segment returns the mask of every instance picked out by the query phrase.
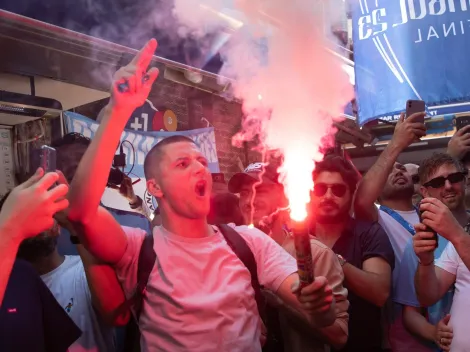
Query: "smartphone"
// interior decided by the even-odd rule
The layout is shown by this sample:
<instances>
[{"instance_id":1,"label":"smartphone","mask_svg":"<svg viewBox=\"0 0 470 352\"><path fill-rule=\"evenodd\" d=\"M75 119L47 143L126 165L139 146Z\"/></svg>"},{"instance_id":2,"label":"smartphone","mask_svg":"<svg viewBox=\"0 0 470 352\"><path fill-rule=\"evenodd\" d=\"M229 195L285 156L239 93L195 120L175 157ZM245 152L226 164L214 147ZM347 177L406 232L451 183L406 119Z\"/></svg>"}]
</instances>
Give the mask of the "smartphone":
<instances>
[{"instance_id":1,"label":"smartphone","mask_svg":"<svg viewBox=\"0 0 470 352\"><path fill-rule=\"evenodd\" d=\"M436 242L436 249L438 246L438 239L437 232L433 230L433 229L428 226L427 225L426 231L434 233L433 234L433 238ZM420 208L420 204L418 204L419 214L419 219L422 224L422 212Z\"/></svg>"},{"instance_id":2,"label":"smartphone","mask_svg":"<svg viewBox=\"0 0 470 352\"><path fill-rule=\"evenodd\" d=\"M123 172L117 168L112 167L110 170L110 172L108 178L107 186L111 188L115 188L120 186L124 179L124 175L125 176Z\"/></svg>"},{"instance_id":3,"label":"smartphone","mask_svg":"<svg viewBox=\"0 0 470 352\"><path fill-rule=\"evenodd\" d=\"M457 131L466 126L470 124L470 116L461 116L455 118L455 123Z\"/></svg>"},{"instance_id":4,"label":"smartphone","mask_svg":"<svg viewBox=\"0 0 470 352\"><path fill-rule=\"evenodd\" d=\"M416 113L423 112L425 112L425 102L421 100L408 100L406 104L406 115L405 119ZM424 115L423 117L416 121L416 122L420 122L424 123Z\"/></svg>"},{"instance_id":5,"label":"smartphone","mask_svg":"<svg viewBox=\"0 0 470 352\"><path fill-rule=\"evenodd\" d=\"M44 170L44 173L52 172L56 172L57 153L55 149L46 145L42 146L32 151L31 167L31 171L34 172L40 167Z\"/></svg>"}]
</instances>

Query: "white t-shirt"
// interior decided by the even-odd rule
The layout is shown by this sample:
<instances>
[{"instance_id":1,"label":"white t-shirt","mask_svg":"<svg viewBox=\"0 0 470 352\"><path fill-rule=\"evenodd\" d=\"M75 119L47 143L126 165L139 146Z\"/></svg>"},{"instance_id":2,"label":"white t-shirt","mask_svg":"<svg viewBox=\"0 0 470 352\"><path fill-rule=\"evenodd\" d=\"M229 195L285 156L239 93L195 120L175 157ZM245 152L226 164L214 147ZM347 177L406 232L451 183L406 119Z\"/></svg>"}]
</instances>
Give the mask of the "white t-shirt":
<instances>
[{"instance_id":1,"label":"white t-shirt","mask_svg":"<svg viewBox=\"0 0 470 352\"><path fill-rule=\"evenodd\" d=\"M201 238L187 238L174 235L160 226L153 229L154 247L157 257L156 264L151 273L140 319L141 345L143 351L182 351L203 352L218 351L241 352L260 351L261 320L258 313L249 271L231 249L219 231L212 236ZM234 228L246 241L256 259L259 283L275 293L284 280L297 270L295 259L270 238L259 230L241 226ZM116 266L116 272L127 297L131 297L137 285L137 267L138 255L146 232L136 228L123 227L129 239L127 248L123 257Z\"/></svg>"},{"instance_id":2,"label":"white t-shirt","mask_svg":"<svg viewBox=\"0 0 470 352\"><path fill-rule=\"evenodd\" d=\"M84 269L80 256L65 256L65 260L59 267L48 273L41 276L42 279L59 303L66 311L74 322L82 331L81 337L73 344L68 349L69 352L102 352L115 351L113 329L105 325L96 314L93 308L91 300L91 296Z\"/></svg>"},{"instance_id":3,"label":"white t-shirt","mask_svg":"<svg viewBox=\"0 0 470 352\"><path fill-rule=\"evenodd\" d=\"M466 352L470 351L470 336L469 332L470 320L470 272L459 256L455 248L452 243L448 243L440 257L436 262L436 266L456 276L455 289L451 311L451 317L450 324L453 329L453 338L451 348L451 352Z\"/></svg>"}]
</instances>

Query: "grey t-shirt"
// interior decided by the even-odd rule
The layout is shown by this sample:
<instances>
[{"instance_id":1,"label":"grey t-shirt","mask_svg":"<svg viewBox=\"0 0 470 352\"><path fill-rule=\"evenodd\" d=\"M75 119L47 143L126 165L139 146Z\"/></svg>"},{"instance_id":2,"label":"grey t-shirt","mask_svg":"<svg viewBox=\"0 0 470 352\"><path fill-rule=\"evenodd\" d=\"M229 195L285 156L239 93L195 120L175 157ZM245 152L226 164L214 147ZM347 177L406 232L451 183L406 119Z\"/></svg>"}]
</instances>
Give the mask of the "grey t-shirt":
<instances>
[{"instance_id":1,"label":"grey t-shirt","mask_svg":"<svg viewBox=\"0 0 470 352\"><path fill-rule=\"evenodd\" d=\"M178 236L157 225L153 230L154 244L157 259L150 276L139 322L141 333L141 350L146 351L166 351L217 352L221 351L240 352L261 352L260 338L262 325L255 299L249 271L231 249L219 231L208 237L194 238ZM297 270L295 259L291 256L269 237L257 229L250 229L246 225L234 228L246 242L256 260L260 284L275 293L284 280ZM143 230L133 228L123 227L127 235L128 243L126 252L116 267L117 275L127 297L131 297L137 284L137 264L141 245L146 234Z\"/></svg>"}]
</instances>

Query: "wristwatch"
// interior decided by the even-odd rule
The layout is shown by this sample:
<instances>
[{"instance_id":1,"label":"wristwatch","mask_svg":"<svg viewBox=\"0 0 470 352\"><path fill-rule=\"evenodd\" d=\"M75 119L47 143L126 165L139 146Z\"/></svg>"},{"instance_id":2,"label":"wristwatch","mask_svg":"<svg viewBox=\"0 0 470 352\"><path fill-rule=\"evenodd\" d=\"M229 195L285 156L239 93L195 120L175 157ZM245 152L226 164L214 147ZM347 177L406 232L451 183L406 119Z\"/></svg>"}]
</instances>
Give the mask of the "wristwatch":
<instances>
[{"instance_id":1,"label":"wristwatch","mask_svg":"<svg viewBox=\"0 0 470 352\"><path fill-rule=\"evenodd\" d=\"M341 266L343 267L347 262L345 258L339 254L337 254L337 257Z\"/></svg>"}]
</instances>

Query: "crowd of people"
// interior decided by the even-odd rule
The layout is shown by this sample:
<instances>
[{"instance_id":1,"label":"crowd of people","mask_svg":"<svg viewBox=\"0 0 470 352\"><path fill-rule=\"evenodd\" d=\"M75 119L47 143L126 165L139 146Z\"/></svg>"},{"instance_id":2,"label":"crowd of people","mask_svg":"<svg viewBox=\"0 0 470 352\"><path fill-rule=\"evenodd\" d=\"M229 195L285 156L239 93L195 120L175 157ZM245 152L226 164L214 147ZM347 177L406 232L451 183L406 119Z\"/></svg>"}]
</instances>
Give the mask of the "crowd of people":
<instances>
[{"instance_id":1,"label":"crowd of people","mask_svg":"<svg viewBox=\"0 0 470 352\"><path fill-rule=\"evenodd\" d=\"M0 205L0 350L5 351L282 351L347 351L376 352L445 351L462 352L470 350L470 336L465 334L470 304L470 217L466 206L467 168L461 161L470 150L470 127L463 128L452 137L446 153L433 154L417 165L402 165L396 161L407 147L427 133L420 113L398 120L392 140L363 177L349 160L333 152L315 165L308 218L314 282L300 287L297 271L296 251L284 189L278 178L278 161L274 157L252 164L229 180L227 193L212 193L212 179L206 159L191 138L171 136L156 144L145 157L144 169L148 192L156 198L159 207L150 232L121 225L101 204L117 144L131 113L146 100L159 71L147 68L157 45L153 39L114 77L109 104L104 108L100 125L93 140L67 135L55 143L58 155L58 171L45 173L41 169L5 196ZM66 228L79 255L62 255L56 247L59 228ZM148 215L127 181L119 190L133 208ZM125 83L127 90L117 89Z\"/></svg>"}]
</instances>

